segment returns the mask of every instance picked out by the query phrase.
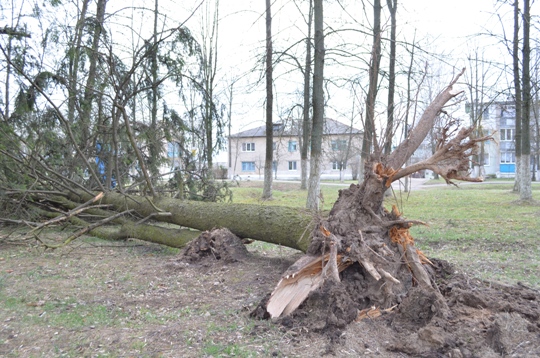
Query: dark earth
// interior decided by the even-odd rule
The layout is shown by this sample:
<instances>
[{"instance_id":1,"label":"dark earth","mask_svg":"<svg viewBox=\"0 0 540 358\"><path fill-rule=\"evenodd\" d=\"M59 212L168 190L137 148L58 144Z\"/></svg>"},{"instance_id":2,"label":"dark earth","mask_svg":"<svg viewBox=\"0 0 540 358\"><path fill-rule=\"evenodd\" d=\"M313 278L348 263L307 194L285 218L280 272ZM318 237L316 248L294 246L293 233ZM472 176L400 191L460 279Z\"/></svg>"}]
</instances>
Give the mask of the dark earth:
<instances>
[{"instance_id":1,"label":"dark earth","mask_svg":"<svg viewBox=\"0 0 540 358\"><path fill-rule=\"evenodd\" d=\"M462 274L454 274L455 270L449 262L432 259L438 287L451 310L449 317L441 317L435 313L436 296L418 287L412 288L396 310L374 318L367 318L355 323L358 310L354 296L360 296L365 279L359 264L354 264L341 273L342 286L331 281L310 295L305 303L289 317L277 319L275 323L289 329L305 330L305 339L313 339L314 335L327 342L325 354L336 354L343 345L355 344L358 348L364 347L364 353L369 352L371 347L384 356L439 357L485 357L496 356L531 357L540 356L540 295L538 291L522 285L512 287L468 278ZM202 236L192 245L184 251L184 258L190 260L216 257L216 252L223 252L221 259L232 262L253 260L238 238L234 245L234 235L225 230L217 230ZM250 316L266 319L264 307L267 296ZM351 336L348 332L350 322L363 334Z\"/></svg>"},{"instance_id":2,"label":"dark earth","mask_svg":"<svg viewBox=\"0 0 540 358\"><path fill-rule=\"evenodd\" d=\"M201 357L220 356L334 357L366 356L397 357L540 357L540 292L523 285L511 286L479 280L460 273L448 262L433 260L438 287L450 309L450 316L444 317L434 314L434 296L414 287L397 307L390 312L356 321L358 303L346 292L361 290L363 278L358 266L352 265L341 273L342 285L331 283L314 292L292 316L271 320L259 319L265 315L261 306L279 280L280 275L302 254L285 248L269 249L256 243L247 246L224 229L203 234L180 254L165 247L133 240L123 243L87 240L69 248L45 252L27 245L0 244L0 353L1 357Z\"/></svg>"}]
</instances>

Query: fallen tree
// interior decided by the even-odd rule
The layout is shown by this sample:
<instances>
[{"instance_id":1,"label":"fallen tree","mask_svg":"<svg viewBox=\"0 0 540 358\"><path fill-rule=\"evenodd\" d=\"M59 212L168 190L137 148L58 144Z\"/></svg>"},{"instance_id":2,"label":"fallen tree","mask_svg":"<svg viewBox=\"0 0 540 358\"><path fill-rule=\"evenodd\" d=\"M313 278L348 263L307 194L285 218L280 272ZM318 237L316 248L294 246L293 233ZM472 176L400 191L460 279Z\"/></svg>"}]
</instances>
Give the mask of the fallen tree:
<instances>
[{"instance_id":1,"label":"fallen tree","mask_svg":"<svg viewBox=\"0 0 540 358\"><path fill-rule=\"evenodd\" d=\"M453 120L449 120L439 134L436 152L430 159L408 166L403 165L420 145L449 101L461 92L452 89L460 74L435 99L427 108L416 127L409 132L409 137L388 155L383 155L382 149L376 150L365 164L365 177L362 183L341 191L338 199L326 219L301 210L281 207L219 203L190 202L161 197L139 197L109 192L100 199L100 203L112 206L117 210L130 210L142 217L199 230L224 227L240 238L248 238L275 243L301 250L307 253L287 270L269 298L255 311L255 315L274 318L292 314L315 291L324 292L325 303L319 307L332 307L326 316L324 327L341 327L358 318L366 309L389 310L399 304L415 290L420 290L422 296L429 297L431 303L427 309L442 317L449 316L449 309L433 280L435 265L414 246L414 240L408 231L411 226L421 222L406 220L395 207L388 211L383 205L384 194L393 182L422 169L431 169L450 183L454 180L477 181L481 179L469 177L469 158L475 153L478 143L491 138L474 138L470 135L473 128L459 128ZM77 202L91 202L92 196L88 192L79 191L70 193L70 199Z\"/></svg>"},{"instance_id":2,"label":"fallen tree","mask_svg":"<svg viewBox=\"0 0 540 358\"><path fill-rule=\"evenodd\" d=\"M225 203L212 203L180 200L162 197L150 199L142 197L126 196L114 193L109 193L103 196L102 202L111 205L116 208L133 209L142 216L152 216L156 211L170 213L170 215L162 215L153 217L157 221L171 223L181 226L203 231L215 228L227 228L237 236L241 238L248 238L281 245L300 250L305 252L308 246L313 225L313 215L305 210L283 207ZM90 195L81 192L79 200L87 201Z\"/></svg>"},{"instance_id":3,"label":"fallen tree","mask_svg":"<svg viewBox=\"0 0 540 358\"><path fill-rule=\"evenodd\" d=\"M446 103L459 94L453 87L461 73L437 96L424 113L418 124L410 133L409 137L387 156L383 155L381 150L376 151L366 164L364 181L359 185L352 185L348 190L342 190L328 217L321 220L315 227L310 245L305 256L301 258L286 271L268 300L263 302L253 314L264 317L277 317L290 315L309 297L316 301L323 299L323 303L311 303L309 307L324 307L325 311L322 328L343 327L355 319L367 309L389 310L398 305L415 290L419 290L424 297L430 297L431 304L424 309L442 317L447 317L450 313L448 307L432 278L436 267L414 245L409 229L416 222L405 220L395 206L391 211L383 207L384 194L393 181L422 169L431 169L451 184L453 179L475 181L480 179L468 177L470 155L475 153L478 143L490 137L471 139L472 128L457 130L453 121L448 121L440 134L435 154L429 159L408 167L402 167L425 138ZM315 291L320 293L310 296Z\"/></svg>"},{"instance_id":4,"label":"fallen tree","mask_svg":"<svg viewBox=\"0 0 540 358\"><path fill-rule=\"evenodd\" d=\"M388 210L383 207L384 194L393 182L422 169L434 170L450 184L454 180L480 180L468 177L469 159L475 152L478 143L491 138L475 138L471 136L472 128L460 128L450 119L438 135L437 149L430 159L408 166L403 166L422 142L449 101L461 92L452 89L460 74L435 99L425 111L416 127L409 132L409 137L388 155L383 155L381 145L365 164L365 176L362 183L341 191L338 199L327 217L292 208L240 204L195 202L156 196L147 197L108 192L96 199L96 194L86 190L71 189L67 195L71 203L88 203L96 201L118 212L137 213L138 222L115 216L116 223L120 228L108 233L93 224L77 223L103 237L120 238L131 236L176 247L182 246L196 235L191 229L203 231L215 228L227 228L237 237L255 239L291 247L306 252L304 256L287 270L269 298L254 313L262 317L277 317L291 315L315 291L326 293L315 295L326 302L315 307L333 307L326 312L324 327L343 327L368 309L389 311L416 290L420 290L422 295L430 298L431 305L425 308L442 317L448 316L448 307L433 280L435 265L415 247L408 228L419 222L404 219L397 209ZM145 229L149 220L170 223L188 229L189 237L177 238L174 230L156 227L151 231ZM34 203L40 200L70 209L64 216L71 216L74 210L73 205L63 200L39 199L41 193L35 193ZM97 215L106 215L96 210Z\"/></svg>"}]
</instances>

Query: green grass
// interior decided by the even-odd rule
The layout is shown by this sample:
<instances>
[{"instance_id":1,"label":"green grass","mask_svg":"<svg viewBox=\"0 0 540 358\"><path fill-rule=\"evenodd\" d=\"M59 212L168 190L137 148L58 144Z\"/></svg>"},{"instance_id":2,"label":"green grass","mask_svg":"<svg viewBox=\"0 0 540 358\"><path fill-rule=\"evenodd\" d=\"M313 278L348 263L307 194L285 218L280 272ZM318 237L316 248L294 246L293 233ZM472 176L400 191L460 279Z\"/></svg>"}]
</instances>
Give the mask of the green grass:
<instances>
[{"instance_id":1,"label":"green grass","mask_svg":"<svg viewBox=\"0 0 540 358\"><path fill-rule=\"evenodd\" d=\"M518 204L518 194L511 192L512 184L489 184L484 185L464 186L460 188L435 188L413 192L401 206L404 217L425 221L429 227L418 226L412 227L411 232L419 247L430 256L446 259L476 276L513 283L520 281L536 286L540 286L540 247L537 242L540 235L540 206ZM533 198L540 202L540 187L536 184L533 188Z\"/></svg>"},{"instance_id":2,"label":"green grass","mask_svg":"<svg viewBox=\"0 0 540 358\"><path fill-rule=\"evenodd\" d=\"M273 190L273 198L270 200L262 200L262 182L253 182L248 186L234 187L230 189L233 191L233 203L239 203L268 205L298 207L305 207L307 196L307 190L300 190L299 184L293 183L280 183L274 186L278 188ZM332 208L333 204L338 199L338 190L349 187L350 184L336 182L331 185L325 185L325 183L321 183L321 189L323 201L323 210L328 210Z\"/></svg>"},{"instance_id":3,"label":"green grass","mask_svg":"<svg viewBox=\"0 0 540 358\"><path fill-rule=\"evenodd\" d=\"M410 230L418 245L428 256L445 259L455 264L458 269L479 277L513 283L520 281L533 286L540 286L540 247L538 239L540 235L540 205L523 205L518 202L519 195L512 192L513 183L492 181L496 183L471 185L463 184L458 188L451 186L434 186L408 193L396 193L396 197L388 197L385 202L386 207L397 206L406 218L426 222L429 226L415 226ZM263 188L253 187L234 188L234 202L267 205L279 205L295 207L305 207L307 192L298 190L298 184L292 184L280 185L280 190L274 189L273 200L262 202L260 199ZM339 190L348 186L323 185L324 210L329 210L337 198ZM540 203L540 183L533 183L533 198Z\"/></svg>"}]
</instances>

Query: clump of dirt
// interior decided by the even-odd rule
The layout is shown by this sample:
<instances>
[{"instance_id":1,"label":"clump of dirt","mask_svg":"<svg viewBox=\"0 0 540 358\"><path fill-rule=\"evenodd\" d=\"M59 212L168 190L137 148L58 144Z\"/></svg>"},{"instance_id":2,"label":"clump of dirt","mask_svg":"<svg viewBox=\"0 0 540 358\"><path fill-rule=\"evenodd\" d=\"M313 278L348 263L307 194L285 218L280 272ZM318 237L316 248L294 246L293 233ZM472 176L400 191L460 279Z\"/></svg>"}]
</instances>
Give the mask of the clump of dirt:
<instances>
[{"instance_id":1,"label":"clump of dirt","mask_svg":"<svg viewBox=\"0 0 540 358\"><path fill-rule=\"evenodd\" d=\"M242 240L225 228L222 228L204 232L189 243L184 249L181 254L182 259L187 261L194 262L209 258L220 260L225 263L240 262L245 261L248 252Z\"/></svg>"}]
</instances>

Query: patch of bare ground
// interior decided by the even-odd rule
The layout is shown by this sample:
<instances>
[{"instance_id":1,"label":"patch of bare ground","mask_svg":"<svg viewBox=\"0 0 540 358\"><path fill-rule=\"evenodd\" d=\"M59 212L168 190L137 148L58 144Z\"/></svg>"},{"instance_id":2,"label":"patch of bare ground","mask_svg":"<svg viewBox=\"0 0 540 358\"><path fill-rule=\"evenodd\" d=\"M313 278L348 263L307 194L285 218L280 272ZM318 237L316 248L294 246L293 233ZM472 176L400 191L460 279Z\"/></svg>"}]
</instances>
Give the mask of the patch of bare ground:
<instances>
[{"instance_id":1,"label":"patch of bare ground","mask_svg":"<svg viewBox=\"0 0 540 358\"><path fill-rule=\"evenodd\" d=\"M317 307L319 301L309 299L291 316L273 321L251 318L250 314L273 288L283 272L299 257L299 253L262 244L248 245L246 250L231 238L210 237L206 242L200 241L181 253L161 246L135 241L113 243L86 239L82 244L51 252L42 252L34 248L1 244L0 252L0 356L11 357L108 357L180 357L241 356L315 357L323 355L340 357L357 356L402 357L540 357L540 295L536 290L523 286L508 286L477 280L458 273L446 262L434 260L438 286L452 312L445 318L433 314L431 297L414 288L394 312L340 326L321 324L320 310L354 309L355 302L346 301L332 302L326 307ZM362 280L353 265L341 274L357 277L352 281L361 290Z\"/></svg>"}]
</instances>

